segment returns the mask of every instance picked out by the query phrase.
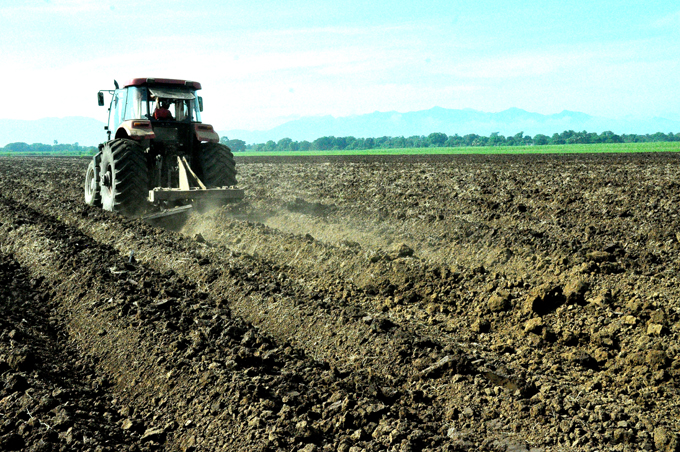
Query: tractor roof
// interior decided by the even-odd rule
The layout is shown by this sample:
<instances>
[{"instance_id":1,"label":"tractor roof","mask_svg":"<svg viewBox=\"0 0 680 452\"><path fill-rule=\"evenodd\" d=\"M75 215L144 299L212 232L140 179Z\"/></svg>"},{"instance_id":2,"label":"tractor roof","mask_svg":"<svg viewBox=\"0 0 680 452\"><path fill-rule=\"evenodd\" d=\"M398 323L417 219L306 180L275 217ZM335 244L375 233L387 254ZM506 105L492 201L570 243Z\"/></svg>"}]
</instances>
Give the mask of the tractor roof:
<instances>
[{"instance_id":1,"label":"tractor roof","mask_svg":"<svg viewBox=\"0 0 680 452\"><path fill-rule=\"evenodd\" d=\"M123 87L136 86L140 86L144 85L148 86L159 85L178 85L190 87L196 90L201 89L201 84L198 82L186 80L171 79L157 78L135 78L126 81L123 85Z\"/></svg>"}]
</instances>

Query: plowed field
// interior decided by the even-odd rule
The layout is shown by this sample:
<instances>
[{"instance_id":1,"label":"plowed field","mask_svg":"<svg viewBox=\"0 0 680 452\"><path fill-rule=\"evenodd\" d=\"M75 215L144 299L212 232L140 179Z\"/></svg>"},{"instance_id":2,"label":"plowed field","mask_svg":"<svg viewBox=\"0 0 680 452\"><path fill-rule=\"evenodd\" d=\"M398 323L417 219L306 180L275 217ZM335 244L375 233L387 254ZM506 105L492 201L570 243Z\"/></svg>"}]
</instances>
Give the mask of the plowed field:
<instances>
[{"instance_id":1,"label":"plowed field","mask_svg":"<svg viewBox=\"0 0 680 452\"><path fill-rule=\"evenodd\" d=\"M180 224L151 225L84 205L82 187L87 159L0 159L0 450L127 451L513 451L680 450L680 285L680 154L647 155L244 158L238 161L240 187L247 189L245 202L191 215Z\"/></svg>"}]
</instances>

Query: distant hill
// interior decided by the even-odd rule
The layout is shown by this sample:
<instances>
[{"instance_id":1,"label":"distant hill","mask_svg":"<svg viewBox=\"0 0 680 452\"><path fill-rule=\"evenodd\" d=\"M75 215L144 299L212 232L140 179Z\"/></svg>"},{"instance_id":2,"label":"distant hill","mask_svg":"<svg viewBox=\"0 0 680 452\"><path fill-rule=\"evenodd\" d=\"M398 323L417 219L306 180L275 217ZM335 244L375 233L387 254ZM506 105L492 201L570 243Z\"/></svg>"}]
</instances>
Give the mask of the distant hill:
<instances>
[{"instance_id":1,"label":"distant hill","mask_svg":"<svg viewBox=\"0 0 680 452\"><path fill-rule=\"evenodd\" d=\"M17 142L53 144L56 139L59 143L78 144L82 146L94 146L106 140L103 122L87 117L67 117L63 118L46 118L35 120L24 120L0 119L0 147L4 147L7 143Z\"/></svg>"},{"instance_id":2,"label":"distant hill","mask_svg":"<svg viewBox=\"0 0 680 452\"><path fill-rule=\"evenodd\" d=\"M642 134L660 132L680 132L680 120L657 118L616 120L591 116L581 112L563 111L557 114L545 115L530 112L517 108L513 108L497 113L482 112L470 109L457 110L435 107L428 110L403 113L395 112L376 112L368 114L337 118L330 116L306 117L291 121L266 131L229 130L219 133L231 139L240 139L250 143L263 143L269 140L277 141L283 138L290 138L297 141L306 140L310 141L323 136L344 136L365 137L429 135L434 132L441 132L450 135L478 134L487 136L496 131L505 136L514 135L520 132L532 136L539 134L550 135L568 130L595 132L611 131L618 134L627 133Z\"/></svg>"}]
</instances>

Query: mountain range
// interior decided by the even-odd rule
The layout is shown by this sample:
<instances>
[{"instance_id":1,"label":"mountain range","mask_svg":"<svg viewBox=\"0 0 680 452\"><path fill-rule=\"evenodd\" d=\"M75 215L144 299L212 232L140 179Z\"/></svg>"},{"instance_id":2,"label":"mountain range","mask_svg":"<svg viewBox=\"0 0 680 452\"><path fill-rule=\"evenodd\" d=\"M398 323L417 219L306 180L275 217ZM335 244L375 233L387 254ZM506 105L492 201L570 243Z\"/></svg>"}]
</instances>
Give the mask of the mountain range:
<instances>
[{"instance_id":1,"label":"mountain range","mask_svg":"<svg viewBox=\"0 0 680 452\"><path fill-rule=\"evenodd\" d=\"M311 141L323 136L341 136L368 137L428 135L434 132L441 132L451 135L477 134L487 136L495 132L508 136L522 132L526 135L546 134L550 135L568 130L595 132L611 131L618 134L629 133L642 134L660 132L680 132L680 116L644 118L609 119L566 110L556 114L546 115L513 108L496 113L483 112L471 109L449 109L435 107L427 110L402 113L394 111L372 113L345 117L319 116L304 117L286 122L272 129L260 131L228 130L220 132L220 136L242 140L248 143L263 143L269 140L277 141L283 138L290 138L296 141L306 140ZM88 117L66 117L34 120L20 120L0 119L0 147L12 142L41 143L50 144L54 142L85 145L95 145L105 140L104 123Z\"/></svg>"},{"instance_id":2,"label":"mountain range","mask_svg":"<svg viewBox=\"0 0 680 452\"><path fill-rule=\"evenodd\" d=\"M642 134L660 132L680 132L680 119L652 118L635 118L611 119L592 116L584 113L565 110L557 114L547 115L529 112L518 108L513 108L496 113L483 112L471 109L458 110L435 107L428 110L400 113L395 111L374 113L336 118L331 116L305 117L290 121L266 131L229 130L221 132L220 136L226 136L231 139L240 139L250 143L263 143L269 140L277 141L282 138L290 138L296 141L306 140L310 141L323 136L344 136L365 137L426 135L435 132L441 132L450 135L460 135L475 134L487 136L495 132L505 136L514 135L521 131L526 135L544 134L549 136L568 130L595 132L611 131L618 134L629 133Z\"/></svg>"}]
</instances>

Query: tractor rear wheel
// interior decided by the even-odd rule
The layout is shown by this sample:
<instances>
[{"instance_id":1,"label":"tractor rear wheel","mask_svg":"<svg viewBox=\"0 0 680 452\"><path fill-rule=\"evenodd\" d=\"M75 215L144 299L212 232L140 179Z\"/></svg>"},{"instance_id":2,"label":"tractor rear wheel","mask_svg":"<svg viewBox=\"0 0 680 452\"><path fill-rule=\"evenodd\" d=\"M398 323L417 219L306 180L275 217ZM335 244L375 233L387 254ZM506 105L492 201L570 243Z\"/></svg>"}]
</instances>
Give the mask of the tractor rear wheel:
<instances>
[{"instance_id":1,"label":"tractor rear wheel","mask_svg":"<svg viewBox=\"0 0 680 452\"><path fill-rule=\"evenodd\" d=\"M101 204L100 188L99 167L95 165L94 160L91 160L87 168L86 172L84 188L84 196L86 204L93 206L100 206Z\"/></svg>"},{"instance_id":2,"label":"tractor rear wheel","mask_svg":"<svg viewBox=\"0 0 680 452\"><path fill-rule=\"evenodd\" d=\"M107 210L133 216L143 213L147 206L148 190L148 173L146 159L143 148L135 141L127 139L116 139L106 143L103 147L100 166L101 194L102 207Z\"/></svg>"},{"instance_id":3,"label":"tractor rear wheel","mask_svg":"<svg viewBox=\"0 0 680 452\"><path fill-rule=\"evenodd\" d=\"M232 186L237 184L236 176L237 172L233 155L230 149L225 145L218 143L211 143L209 142L200 144L199 161L202 175L201 179L208 188L212 188L226 186Z\"/></svg>"}]
</instances>

